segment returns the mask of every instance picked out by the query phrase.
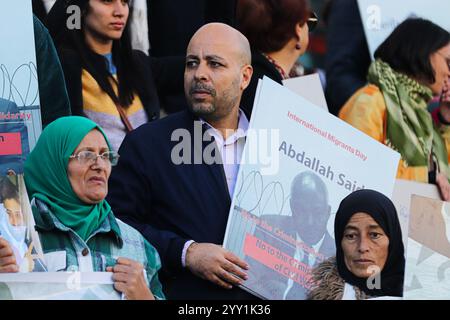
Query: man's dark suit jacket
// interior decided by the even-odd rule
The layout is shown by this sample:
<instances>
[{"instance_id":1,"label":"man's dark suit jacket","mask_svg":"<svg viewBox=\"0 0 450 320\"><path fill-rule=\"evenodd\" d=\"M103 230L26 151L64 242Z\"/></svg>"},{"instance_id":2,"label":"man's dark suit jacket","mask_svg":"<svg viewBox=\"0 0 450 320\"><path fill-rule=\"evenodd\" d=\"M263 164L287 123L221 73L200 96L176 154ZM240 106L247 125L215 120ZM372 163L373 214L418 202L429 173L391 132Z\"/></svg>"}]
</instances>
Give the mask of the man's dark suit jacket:
<instances>
[{"instance_id":1,"label":"man's dark suit jacket","mask_svg":"<svg viewBox=\"0 0 450 320\"><path fill-rule=\"evenodd\" d=\"M248 256L246 260L249 264L252 272L256 274L254 281L258 281L257 286L260 288L261 292L271 296L275 299L282 299L288 283L288 278L267 267ZM294 258L295 252L295 246L266 231L257 226L255 230L254 236L279 250L286 255ZM295 240L297 231L294 224L292 216L272 215L264 215L259 218L264 221L275 230L276 227ZM335 243L333 238L326 232L324 239L319 249L319 253L324 255L325 259L335 255ZM306 299L306 292L298 283L294 281L293 286L289 291L286 297L287 300ZM315 265L322 261L316 259Z\"/></svg>"},{"instance_id":2,"label":"man's dark suit jacket","mask_svg":"<svg viewBox=\"0 0 450 320\"><path fill-rule=\"evenodd\" d=\"M253 297L237 287L230 290L223 289L209 282L196 277L181 264L182 249L186 241L206 242L222 245L231 202L222 164L174 164L171 158L172 150L180 141L171 141L172 133L178 129L183 129L193 137L195 117L187 111L182 111L152 123L145 124L127 135L119 150L120 158L118 165L114 167L110 178L108 200L116 216L140 231L148 241L156 247L162 259L162 273L160 273L164 291L169 299L236 299ZM202 153L204 149L210 142L202 143L194 150L193 138L186 144L193 148L190 159L194 159L194 151ZM203 127L199 126L200 134L202 135Z\"/></svg>"},{"instance_id":3,"label":"man's dark suit jacket","mask_svg":"<svg viewBox=\"0 0 450 320\"><path fill-rule=\"evenodd\" d=\"M326 41L327 53L326 51L325 66L327 84L325 92L330 113L337 116L340 110L349 98L359 89L367 83L367 74L371 59L364 31L363 24L356 0L335 0L330 2Z\"/></svg>"}]
</instances>

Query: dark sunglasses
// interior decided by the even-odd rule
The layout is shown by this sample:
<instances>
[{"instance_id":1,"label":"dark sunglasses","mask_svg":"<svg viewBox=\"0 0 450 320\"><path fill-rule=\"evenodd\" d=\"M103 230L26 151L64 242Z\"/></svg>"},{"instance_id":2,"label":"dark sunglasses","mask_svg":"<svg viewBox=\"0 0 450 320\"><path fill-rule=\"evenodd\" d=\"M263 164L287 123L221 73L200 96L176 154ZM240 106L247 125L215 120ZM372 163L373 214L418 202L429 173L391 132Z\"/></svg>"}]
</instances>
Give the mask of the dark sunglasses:
<instances>
[{"instance_id":1,"label":"dark sunglasses","mask_svg":"<svg viewBox=\"0 0 450 320\"><path fill-rule=\"evenodd\" d=\"M318 23L318 18L315 12L311 11L310 16L307 20L307 24L309 29L309 32L312 32L316 27Z\"/></svg>"}]
</instances>

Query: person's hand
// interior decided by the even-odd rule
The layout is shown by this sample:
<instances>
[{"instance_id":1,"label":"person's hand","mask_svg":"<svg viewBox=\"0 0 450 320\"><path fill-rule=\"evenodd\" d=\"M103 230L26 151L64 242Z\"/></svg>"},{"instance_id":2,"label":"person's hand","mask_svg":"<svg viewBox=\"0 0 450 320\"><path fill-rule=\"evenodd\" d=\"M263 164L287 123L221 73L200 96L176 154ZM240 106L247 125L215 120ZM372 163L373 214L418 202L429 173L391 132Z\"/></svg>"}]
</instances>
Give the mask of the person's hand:
<instances>
[{"instance_id":1,"label":"person's hand","mask_svg":"<svg viewBox=\"0 0 450 320\"><path fill-rule=\"evenodd\" d=\"M247 279L247 275L241 270L243 269L248 270L248 265L232 253L226 250L222 247L218 245L207 243L197 243L193 242L188 248L186 256L186 267L194 274L204 279L212 282L226 289L231 289L233 285L240 285Z\"/></svg>"},{"instance_id":2,"label":"person's hand","mask_svg":"<svg viewBox=\"0 0 450 320\"><path fill-rule=\"evenodd\" d=\"M450 123L450 85L448 80L446 80L444 84L443 90L440 99L439 108L439 112L441 116L446 122Z\"/></svg>"},{"instance_id":3,"label":"person's hand","mask_svg":"<svg viewBox=\"0 0 450 320\"><path fill-rule=\"evenodd\" d=\"M437 185L442 198L445 201L450 201L450 185L447 178L444 174L440 173L439 173L436 178L436 183Z\"/></svg>"},{"instance_id":4,"label":"person's hand","mask_svg":"<svg viewBox=\"0 0 450 320\"><path fill-rule=\"evenodd\" d=\"M15 256L11 246L8 241L7 242L4 238L0 237L0 273L14 273L19 272L19 267L17 264Z\"/></svg>"},{"instance_id":5,"label":"person's hand","mask_svg":"<svg viewBox=\"0 0 450 320\"><path fill-rule=\"evenodd\" d=\"M114 287L118 291L124 294L127 300L153 300L155 299L147 284L144 274L144 269L143 265L133 260L122 258L117 258L117 264L113 267L107 267L106 272L113 272Z\"/></svg>"}]
</instances>

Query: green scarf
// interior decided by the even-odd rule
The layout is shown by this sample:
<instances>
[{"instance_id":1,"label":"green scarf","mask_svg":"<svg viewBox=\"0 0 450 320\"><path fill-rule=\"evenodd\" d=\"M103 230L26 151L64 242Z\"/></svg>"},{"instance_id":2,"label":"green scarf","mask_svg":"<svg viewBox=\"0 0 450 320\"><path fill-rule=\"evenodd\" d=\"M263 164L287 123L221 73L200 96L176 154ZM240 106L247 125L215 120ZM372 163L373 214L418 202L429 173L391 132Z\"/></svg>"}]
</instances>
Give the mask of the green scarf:
<instances>
[{"instance_id":1,"label":"green scarf","mask_svg":"<svg viewBox=\"0 0 450 320\"><path fill-rule=\"evenodd\" d=\"M430 156L432 153L439 167L439 171L443 173L448 177L448 167L447 152L444 141L438 131L434 128L432 118L427 109L427 103L432 97L432 91L406 75L396 72L386 63L378 59L371 64L368 74L368 81L378 86L383 94L387 109L387 113L386 144L400 153L406 165L411 166L424 166L428 167Z\"/></svg>"},{"instance_id":2,"label":"green scarf","mask_svg":"<svg viewBox=\"0 0 450 320\"><path fill-rule=\"evenodd\" d=\"M74 192L69 181L67 169L70 156L87 134L94 129L98 129L104 136L110 149L110 144L101 128L94 122L84 117L72 116L57 119L46 127L33 150L29 155L24 166L24 175L27 189L30 199L36 198L45 202L61 223L75 231L85 242L105 219L111 211L109 204L104 200L95 205L83 203Z\"/></svg>"}]
</instances>

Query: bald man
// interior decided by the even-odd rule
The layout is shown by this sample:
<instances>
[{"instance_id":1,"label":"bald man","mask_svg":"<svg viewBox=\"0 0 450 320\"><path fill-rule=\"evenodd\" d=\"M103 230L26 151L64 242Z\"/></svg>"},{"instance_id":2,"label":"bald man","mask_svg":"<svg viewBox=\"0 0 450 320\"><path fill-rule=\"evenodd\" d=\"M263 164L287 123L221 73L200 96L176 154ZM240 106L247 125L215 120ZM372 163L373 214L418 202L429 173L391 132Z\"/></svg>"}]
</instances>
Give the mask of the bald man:
<instances>
[{"instance_id":1,"label":"bald man","mask_svg":"<svg viewBox=\"0 0 450 320\"><path fill-rule=\"evenodd\" d=\"M162 259L162 270L160 276L167 299L250 299L254 297L237 287L246 277L247 264L221 247L223 240L240 160L244 145L248 121L240 107L241 94L249 84L252 73L250 49L247 39L236 30L224 24L212 23L204 26L195 33L187 47L184 81L185 96L188 102L187 110L167 117L156 122L144 125L132 132L126 137L119 151L121 157L111 176L108 200L116 216L138 229L157 249Z\"/></svg>"},{"instance_id":2,"label":"bald man","mask_svg":"<svg viewBox=\"0 0 450 320\"><path fill-rule=\"evenodd\" d=\"M326 185L318 175L311 171L304 171L295 176L291 184L290 201L291 216L279 215L263 215L259 217L272 227L273 233L257 227L255 231L255 236L274 248L286 258L287 263L281 267L281 272L284 276L251 258L245 258L249 263L251 271L247 285L257 288L258 292L263 295L274 299L293 300L306 299L307 288L298 284L303 280L297 276L303 273L290 271L288 266L298 266L302 263L308 266L301 270L308 270L325 259L335 254L335 246L333 237L327 232L327 226L331 213L331 208L328 202L328 193Z\"/></svg>"}]
</instances>

